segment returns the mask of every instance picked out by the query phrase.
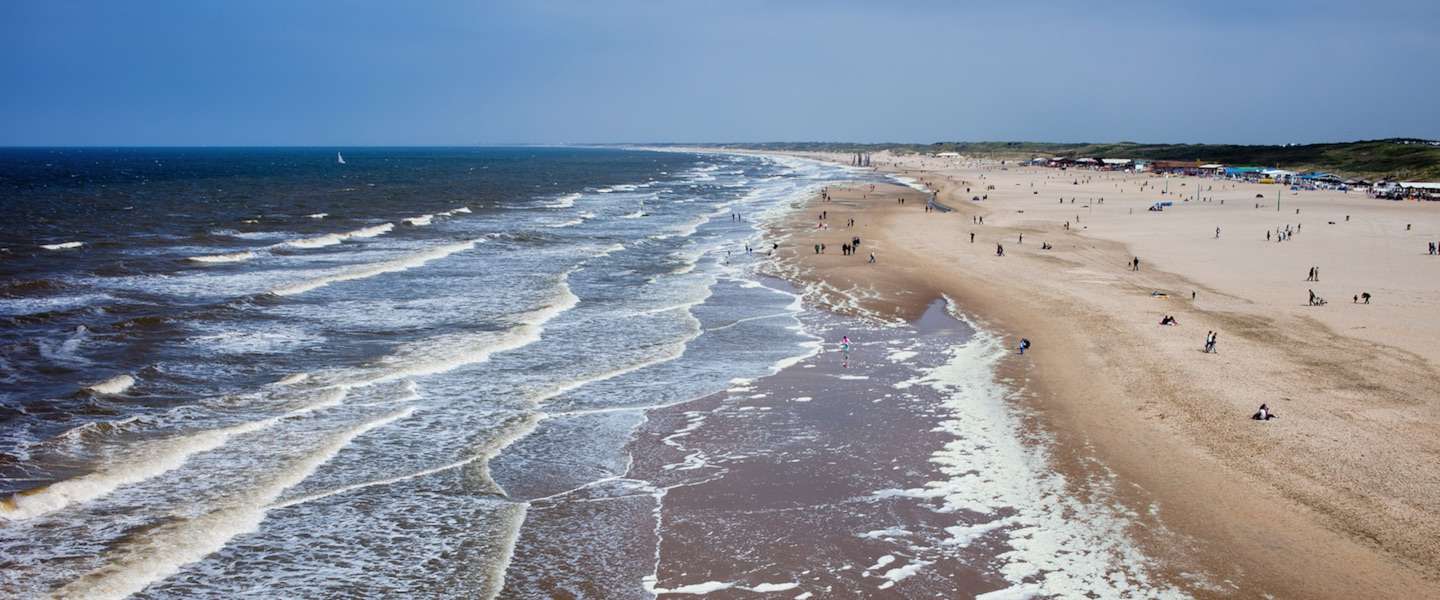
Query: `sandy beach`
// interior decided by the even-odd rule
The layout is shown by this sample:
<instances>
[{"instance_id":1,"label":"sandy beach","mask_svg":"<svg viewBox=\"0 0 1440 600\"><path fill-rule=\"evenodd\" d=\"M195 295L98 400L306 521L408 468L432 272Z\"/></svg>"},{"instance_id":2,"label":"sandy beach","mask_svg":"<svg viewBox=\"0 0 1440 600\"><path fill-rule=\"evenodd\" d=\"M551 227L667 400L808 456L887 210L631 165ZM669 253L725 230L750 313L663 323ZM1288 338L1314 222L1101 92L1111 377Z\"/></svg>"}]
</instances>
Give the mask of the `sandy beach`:
<instances>
[{"instance_id":1,"label":"sandy beach","mask_svg":"<svg viewBox=\"0 0 1440 600\"><path fill-rule=\"evenodd\" d=\"M802 276L851 293L867 311L916 318L933 299L945 294L985 327L1005 336L1011 348L1024 336L1035 344L1029 354L1007 358L999 372L1021 387L1020 400L1038 413L1037 425L1055 439L1057 468L1083 482L1085 472L1110 471L1120 481L1118 501L1162 525L1137 534L1151 554L1166 559L1176 582L1202 574L1206 581L1188 592L1221 597L1419 597L1440 594L1440 389L1437 306L1439 258L1426 255L1426 243L1440 238L1440 206L1369 199L1362 194L1284 191L1276 210L1277 186L1183 177L1022 167L987 161L881 155L872 164L938 190L937 202L954 211L927 210L923 191L897 186L831 188L829 201L816 197L776 233L792 239L779 258ZM864 239L859 256L842 256L838 249L854 235ZM1264 423L1248 418L1264 402L1280 417ZM1217 353L1202 352L1209 331L1217 332ZM1329 300L1325 306L1309 306L1307 289ZM1146 210L1157 201L1175 202L1163 213ZM1363 291L1374 295L1370 305L1351 303ZM849 155L807 155L844 163ZM1289 226L1288 241L1266 240ZM827 229L817 228L819 211L827 211ZM1319 267L1319 281L1307 281L1310 267ZM824 255L813 253L815 243L828 244ZM1158 325L1169 314L1179 325Z\"/></svg>"}]
</instances>

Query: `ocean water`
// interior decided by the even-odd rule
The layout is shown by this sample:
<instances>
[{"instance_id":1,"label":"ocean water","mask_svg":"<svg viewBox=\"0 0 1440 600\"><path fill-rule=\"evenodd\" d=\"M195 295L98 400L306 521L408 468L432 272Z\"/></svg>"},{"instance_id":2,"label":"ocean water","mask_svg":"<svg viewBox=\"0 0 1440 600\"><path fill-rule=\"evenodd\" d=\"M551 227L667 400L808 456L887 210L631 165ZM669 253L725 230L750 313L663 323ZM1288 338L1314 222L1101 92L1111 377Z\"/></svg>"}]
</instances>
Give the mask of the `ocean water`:
<instances>
[{"instance_id":1,"label":"ocean water","mask_svg":"<svg viewBox=\"0 0 1440 600\"><path fill-rule=\"evenodd\" d=\"M0 588L6 596L138 597L332 597L350 594L486 597L498 594L532 503L623 475L629 461L622 449L647 408L685 401L723 390L734 377L758 377L814 350L815 340L801 328L796 294L756 283L755 267L768 247L759 224L831 181L875 176L801 160L627 150L530 148L344 149L346 164L337 164L335 149L0 149L0 498Z\"/></svg>"}]
</instances>

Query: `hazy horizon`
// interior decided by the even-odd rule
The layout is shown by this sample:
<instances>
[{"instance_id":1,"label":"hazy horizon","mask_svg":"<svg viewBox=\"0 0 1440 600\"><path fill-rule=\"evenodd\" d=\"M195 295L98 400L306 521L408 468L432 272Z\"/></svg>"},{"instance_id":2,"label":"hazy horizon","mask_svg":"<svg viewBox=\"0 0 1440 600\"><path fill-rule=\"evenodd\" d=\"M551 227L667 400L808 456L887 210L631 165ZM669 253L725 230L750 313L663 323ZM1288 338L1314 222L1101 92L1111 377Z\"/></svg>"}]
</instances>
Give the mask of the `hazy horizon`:
<instances>
[{"instance_id":1,"label":"hazy horizon","mask_svg":"<svg viewBox=\"0 0 1440 600\"><path fill-rule=\"evenodd\" d=\"M896 6L855 2L721 3L441 2L417 9L368 0L319 4L264 1L244 4L67 2L0 6L1 76L12 90L0 99L0 146L474 146L643 143L753 143L806 140L864 143L928 143L959 140L1010 141L1271 144L1333 142L1393 138L1440 138L1440 112L1432 109L1440 78L1425 75L1440 63L1440 4L1397 0L1362 6L1338 2L1249 4L1228 1L1185 7L1140 3L1076 6L1060 3L972 7L925 1Z\"/></svg>"}]
</instances>

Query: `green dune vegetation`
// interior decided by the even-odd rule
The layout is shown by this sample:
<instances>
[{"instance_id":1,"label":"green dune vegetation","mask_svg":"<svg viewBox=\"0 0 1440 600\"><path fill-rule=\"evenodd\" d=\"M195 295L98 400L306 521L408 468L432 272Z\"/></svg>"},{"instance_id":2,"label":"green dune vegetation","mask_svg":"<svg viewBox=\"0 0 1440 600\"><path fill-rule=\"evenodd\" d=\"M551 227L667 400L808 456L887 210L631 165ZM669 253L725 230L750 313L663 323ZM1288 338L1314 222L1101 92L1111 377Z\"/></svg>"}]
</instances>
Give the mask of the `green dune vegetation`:
<instances>
[{"instance_id":1,"label":"green dune vegetation","mask_svg":"<svg viewBox=\"0 0 1440 600\"><path fill-rule=\"evenodd\" d=\"M1220 163L1229 166L1260 166L1302 171L1325 171L1348 177L1401 180L1440 181L1440 142L1413 138L1392 138L1379 140L1332 143L1285 145L1186 144L1153 144L1129 142L1099 143L991 142L940 142L929 144L908 144L892 143L858 144L810 142L711 145L762 150L803 151L878 152L884 150L901 153L934 153L949 152L1000 159L1027 159L1037 157L1079 157L1172 160L1192 160L1202 163Z\"/></svg>"}]
</instances>

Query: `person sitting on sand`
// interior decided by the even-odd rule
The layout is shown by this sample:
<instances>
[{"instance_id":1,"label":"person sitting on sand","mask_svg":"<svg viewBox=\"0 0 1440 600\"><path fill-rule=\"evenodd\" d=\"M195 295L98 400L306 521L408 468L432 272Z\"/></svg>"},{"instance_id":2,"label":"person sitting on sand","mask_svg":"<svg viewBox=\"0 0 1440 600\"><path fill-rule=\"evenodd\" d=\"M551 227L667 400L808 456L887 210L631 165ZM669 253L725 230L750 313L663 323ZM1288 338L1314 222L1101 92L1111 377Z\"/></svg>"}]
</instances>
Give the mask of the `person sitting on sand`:
<instances>
[{"instance_id":1,"label":"person sitting on sand","mask_svg":"<svg viewBox=\"0 0 1440 600\"><path fill-rule=\"evenodd\" d=\"M1169 326L1178 325L1178 321L1174 317L1170 315L1165 315L1160 322L1160 325Z\"/></svg>"},{"instance_id":2,"label":"person sitting on sand","mask_svg":"<svg viewBox=\"0 0 1440 600\"><path fill-rule=\"evenodd\" d=\"M1367 292L1362 292L1360 295L1363 304L1370 304L1371 298L1371 294Z\"/></svg>"},{"instance_id":3,"label":"person sitting on sand","mask_svg":"<svg viewBox=\"0 0 1440 600\"><path fill-rule=\"evenodd\" d=\"M1267 421L1277 417L1268 407L1267 405L1262 403L1257 412L1253 414L1251 418L1255 420Z\"/></svg>"},{"instance_id":4,"label":"person sitting on sand","mask_svg":"<svg viewBox=\"0 0 1440 600\"><path fill-rule=\"evenodd\" d=\"M1022 338L1020 342L1018 347L1019 353L1023 355L1027 349L1031 346L1031 342L1026 338Z\"/></svg>"}]
</instances>

